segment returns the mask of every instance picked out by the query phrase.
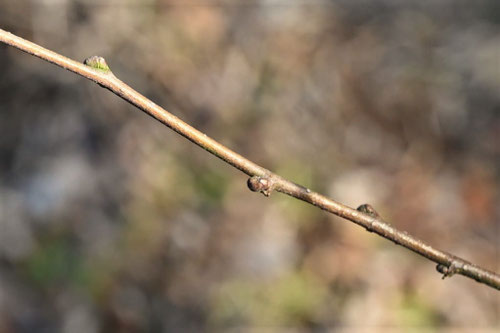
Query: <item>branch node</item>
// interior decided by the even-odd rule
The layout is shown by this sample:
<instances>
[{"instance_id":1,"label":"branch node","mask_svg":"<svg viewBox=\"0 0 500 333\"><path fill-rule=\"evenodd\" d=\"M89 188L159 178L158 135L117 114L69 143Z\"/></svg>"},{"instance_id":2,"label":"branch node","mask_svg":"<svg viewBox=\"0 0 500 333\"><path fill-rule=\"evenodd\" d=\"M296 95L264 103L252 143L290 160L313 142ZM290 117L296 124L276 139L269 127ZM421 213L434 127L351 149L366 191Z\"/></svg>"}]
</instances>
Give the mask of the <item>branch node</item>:
<instances>
[{"instance_id":1,"label":"branch node","mask_svg":"<svg viewBox=\"0 0 500 333\"><path fill-rule=\"evenodd\" d=\"M272 192L274 189L274 183L271 178L267 177L253 176L248 179L247 184L248 188L252 191L255 192L259 192L263 194L268 197Z\"/></svg>"}]
</instances>

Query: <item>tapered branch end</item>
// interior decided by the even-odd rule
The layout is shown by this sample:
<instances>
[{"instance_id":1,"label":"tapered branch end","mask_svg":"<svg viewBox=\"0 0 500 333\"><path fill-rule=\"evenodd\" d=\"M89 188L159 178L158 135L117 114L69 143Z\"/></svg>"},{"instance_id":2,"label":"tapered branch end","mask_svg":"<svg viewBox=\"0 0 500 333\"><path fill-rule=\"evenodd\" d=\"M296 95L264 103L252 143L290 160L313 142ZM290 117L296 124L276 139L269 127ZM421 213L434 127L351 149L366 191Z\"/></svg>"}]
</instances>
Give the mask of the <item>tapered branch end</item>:
<instances>
[{"instance_id":1,"label":"tapered branch end","mask_svg":"<svg viewBox=\"0 0 500 333\"><path fill-rule=\"evenodd\" d=\"M111 73L111 71L104 58L100 56L94 56L96 55L89 57L84 60L83 63L88 66L91 67L96 70L99 71L106 73Z\"/></svg>"},{"instance_id":2,"label":"tapered branch end","mask_svg":"<svg viewBox=\"0 0 500 333\"><path fill-rule=\"evenodd\" d=\"M274 183L271 179L266 177L253 176L248 179L247 184L248 187L251 191L256 192L260 192L266 196L269 197L272 192L274 188Z\"/></svg>"}]
</instances>

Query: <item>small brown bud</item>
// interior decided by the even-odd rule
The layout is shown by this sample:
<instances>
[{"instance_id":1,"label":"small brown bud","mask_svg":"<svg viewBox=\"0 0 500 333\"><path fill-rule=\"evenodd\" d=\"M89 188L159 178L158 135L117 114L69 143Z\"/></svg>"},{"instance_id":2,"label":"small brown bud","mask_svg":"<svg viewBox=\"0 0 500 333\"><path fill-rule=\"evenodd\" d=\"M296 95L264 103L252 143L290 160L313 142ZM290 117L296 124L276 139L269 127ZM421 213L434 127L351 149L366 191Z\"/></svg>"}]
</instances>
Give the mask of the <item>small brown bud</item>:
<instances>
[{"instance_id":1,"label":"small brown bud","mask_svg":"<svg viewBox=\"0 0 500 333\"><path fill-rule=\"evenodd\" d=\"M369 204L362 204L356 209L359 211L375 218L381 217L379 215L373 207Z\"/></svg>"},{"instance_id":2,"label":"small brown bud","mask_svg":"<svg viewBox=\"0 0 500 333\"><path fill-rule=\"evenodd\" d=\"M257 176L253 176L248 179L247 184L248 187L251 191L256 192L260 192L264 194L265 196L269 196L271 193L273 189L272 183L269 178L261 177Z\"/></svg>"},{"instance_id":3,"label":"small brown bud","mask_svg":"<svg viewBox=\"0 0 500 333\"><path fill-rule=\"evenodd\" d=\"M446 277L450 277L454 275L454 274L458 272L460 265L460 264L453 260L449 266L447 266L443 264L439 264L436 266L436 270L443 275L442 279L445 279Z\"/></svg>"},{"instance_id":4,"label":"small brown bud","mask_svg":"<svg viewBox=\"0 0 500 333\"><path fill-rule=\"evenodd\" d=\"M436 269L439 273L443 274L443 279L447 276L448 272L448 267L442 264L438 264L436 267Z\"/></svg>"}]
</instances>

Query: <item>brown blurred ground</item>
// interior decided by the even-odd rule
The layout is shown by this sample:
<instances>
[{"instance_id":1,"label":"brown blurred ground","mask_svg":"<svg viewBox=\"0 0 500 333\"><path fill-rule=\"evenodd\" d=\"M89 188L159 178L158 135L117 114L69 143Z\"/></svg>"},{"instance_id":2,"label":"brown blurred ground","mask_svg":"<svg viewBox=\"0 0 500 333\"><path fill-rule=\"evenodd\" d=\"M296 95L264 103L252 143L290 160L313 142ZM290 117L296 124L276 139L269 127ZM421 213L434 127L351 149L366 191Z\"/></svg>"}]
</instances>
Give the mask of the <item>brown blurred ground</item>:
<instances>
[{"instance_id":1,"label":"brown blurred ground","mask_svg":"<svg viewBox=\"0 0 500 333\"><path fill-rule=\"evenodd\" d=\"M0 45L0 332L158 332L236 329L283 331L321 330L370 331L446 330L483 331L500 329L500 293L459 276L442 281L430 262L344 221L278 193L269 199L246 190L246 177L92 83L14 49ZM0 1L0 27L77 60L96 54L104 56L118 77L197 128L260 164L353 207L369 201L392 224L439 247L499 272L500 96L500 6L497 1L320 1L269 0L253 1L163 0L153 1Z\"/></svg>"}]
</instances>

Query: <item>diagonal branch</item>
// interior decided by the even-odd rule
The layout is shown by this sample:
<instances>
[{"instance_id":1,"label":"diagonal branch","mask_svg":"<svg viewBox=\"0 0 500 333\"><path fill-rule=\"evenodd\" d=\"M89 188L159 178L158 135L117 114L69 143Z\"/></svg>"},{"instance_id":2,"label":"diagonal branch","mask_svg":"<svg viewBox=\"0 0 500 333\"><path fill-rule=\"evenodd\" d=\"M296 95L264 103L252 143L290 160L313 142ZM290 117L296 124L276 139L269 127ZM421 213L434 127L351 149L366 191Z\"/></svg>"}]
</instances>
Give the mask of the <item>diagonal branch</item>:
<instances>
[{"instance_id":1,"label":"diagonal branch","mask_svg":"<svg viewBox=\"0 0 500 333\"><path fill-rule=\"evenodd\" d=\"M362 226L369 232L373 232L422 256L438 264L436 268L445 277L460 274L500 290L500 275L482 268L458 257L437 249L406 233L395 228L380 218L374 209L366 204L354 209L344 205L283 178L260 166L224 146L181 120L145 97L117 78L110 70L103 58L94 56L86 59L84 63L77 62L10 33L0 29L0 41L4 43L89 79L104 87L199 146L250 176L247 186L253 191L257 191L269 196L274 190L307 202L324 210Z\"/></svg>"}]
</instances>

